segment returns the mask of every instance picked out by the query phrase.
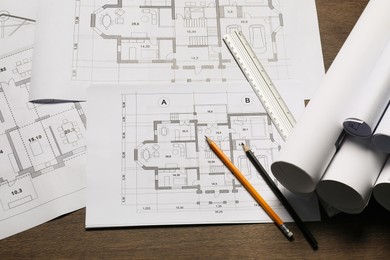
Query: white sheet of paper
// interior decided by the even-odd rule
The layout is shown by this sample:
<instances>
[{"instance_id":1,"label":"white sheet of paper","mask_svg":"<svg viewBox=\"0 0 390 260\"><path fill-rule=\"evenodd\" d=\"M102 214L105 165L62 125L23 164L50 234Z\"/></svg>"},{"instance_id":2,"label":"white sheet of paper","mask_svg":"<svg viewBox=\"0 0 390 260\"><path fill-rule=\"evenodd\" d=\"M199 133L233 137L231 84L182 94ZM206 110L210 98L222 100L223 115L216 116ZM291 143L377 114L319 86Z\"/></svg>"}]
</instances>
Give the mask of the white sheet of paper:
<instances>
[{"instance_id":1,"label":"white sheet of paper","mask_svg":"<svg viewBox=\"0 0 390 260\"><path fill-rule=\"evenodd\" d=\"M323 177L317 186L316 191L320 198L333 207L343 212L356 214L362 212L366 206L372 193L372 190L376 181L387 158L388 155L379 150L374 148L370 140L351 136L346 136L345 140L329 165Z\"/></svg>"},{"instance_id":2,"label":"white sheet of paper","mask_svg":"<svg viewBox=\"0 0 390 260\"><path fill-rule=\"evenodd\" d=\"M231 159L284 221L291 221L289 216L247 158L240 144L244 142L249 145L267 170L275 157L282 143L282 139L272 125L260 103L248 84L220 84L211 86L205 82L191 85L171 84L156 84L143 85L143 84L115 87L108 85L90 87L87 105L88 127L87 201L86 228L118 226L223 223L261 222L270 222L270 219L210 149L205 141L205 135L213 139ZM318 202L313 196L308 200L298 202L301 216L306 220L319 220ZM297 111L296 107L303 107L302 96L288 103L292 111ZM290 90L296 89L295 94L299 93L299 87L290 86ZM287 190L279 186L285 194Z\"/></svg>"},{"instance_id":3,"label":"white sheet of paper","mask_svg":"<svg viewBox=\"0 0 390 260\"><path fill-rule=\"evenodd\" d=\"M1 0L0 7L2 11L1 32L0 42L1 46L0 52L0 240L85 206L85 175L84 171L86 147L85 132L85 116L82 105L78 103L52 104L43 105L28 103L29 95L33 49L33 35L35 12L34 1L8 0Z\"/></svg>"},{"instance_id":4,"label":"white sheet of paper","mask_svg":"<svg viewBox=\"0 0 390 260\"><path fill-rule=\"evenodd\" d=\"M301 81L306 97L311 95L322 80L324 72L318 26L314 0L277 0L265 2L259 1L218 1L213 0L191 1L157 1L133 0L113 1L109 4L104 0L79 0L57 1L55 5L49 0L39 0L39 9L31 95L31 100L84 100L86 87L93 83L169 82L173 83L202 82L218 83L228 81L234 82L246 80L222 40L222 36L232 30L238 29L243 31L261 61L273 80L292 80Z\"/></svg>"},{"instance_id":5,"label":"white sheet of paper","mask_svg":"<svg viewBox=\"0 0 390 260\"><path fill-rule=\"evenodd\" d=\"M386 163L383 169L382 170L380 175L375 184L373 191L373 195L379 204L380 204L388 210L390 211L390 158L388 158Z\"/></svg>"},{"instance_id":6,"label":"white sheet of paper","mask_svg":"<svg viewBox=\"0 0 390 260\"><path fill-rule=\"evenodd\" d=\"M387 153L390 153L390 110L388 107L384 114L376 129L372 138L374 145L383 151Z\"/></svg>"},{"instance_id":7,"label":"white sheet of paper","mask_svg":"<svg viewBox=\"0 0 390 260\"><path fill-rule=\"evenodd\" d=\"M387 10L390 10L390 1L371 0L364 11L327 73L320 88L311 101L289 137L276 161L272 164L271 168L274 175L284 186L292 191L299 193L313 192L335 153L337 148L338 139L343 130L342 125L343 120L342 116L348 101L355 92L356 86L366 79L378 60L390 38L390 21Z\"/></svg>"},{"instance_id":8,"label":"white sheet of paper","mask_svg":"<svg viewBox=\"0 0 390 260\"><path fill-rule=\"evenodd\" d=\"M356 88L356 94L351 99L349 103L350 105L343 124L345 130L350 134L361 137L371 137L390 100L390 40L367 79L360 86Z\"/></svg>"}]
</instances>

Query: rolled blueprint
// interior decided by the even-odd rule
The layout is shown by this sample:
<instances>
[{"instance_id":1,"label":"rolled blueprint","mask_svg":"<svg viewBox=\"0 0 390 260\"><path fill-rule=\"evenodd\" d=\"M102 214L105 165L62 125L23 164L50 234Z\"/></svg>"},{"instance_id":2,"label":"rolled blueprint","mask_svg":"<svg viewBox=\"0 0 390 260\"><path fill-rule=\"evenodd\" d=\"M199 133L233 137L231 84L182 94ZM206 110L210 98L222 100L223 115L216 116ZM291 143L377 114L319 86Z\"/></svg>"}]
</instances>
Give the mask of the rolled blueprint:
<instances>
[{"instance_id":1,"label":"rolled blueprint","mask_svg":"<svg viewBox=\"0 0 390 260\"><path fill-rule=\"evenodd\" d=\"M371 0L364 11L327 73L319 89L311 101L289 137L286 143L282 148L278 159L270 166L275 177L287 188L296 193L309 193L315 190L316 186L336 151L339 137L343 129L342 124L343 120L341 112L345 109L345 105L355 91L358 84L366 79L378 60L390 38L390 19L388 19L388 10L390 10L390 1L384 0Z\"/></svg>"},{"instance_id":2,"label":"rolled blueprint","mask_svg":"<svg viewBox=\"0 0 390 260\"><path fill-rule=\"evenodd\" d=\"M358 87L356 96L350 100L350 108L347 113L343 125L345 130L350 134L361 137L370 137L379 121L390 99L390 41L389 41L367 80Z\"/></svg>"},{"instance_id":3,"label":"rolled blueprint","mask_svg":"<svg viewBox=\"0 0 390 260\"><path fill-rule=\"evenodd\" d=\"M377 127L372 138L372 141L376 147L383 151L387 153L390 153L390 110L388 107L384 114Z\"/></svg>"},{"instance_id":4,"label":"rolled blueprint","mask_svg":"<svg viewBox=\"0 0 390 260\"><path fill-rule=\"evenodd\" d=\"M388 158L386 163L374 187L373 191L373 195L377 202L383 206L385 208L390 211L390 158Z\"/></svg>"},{"instance_id":5,"label":"rolled blueprint","mask_svg":"<svg viewBox=\"0 0 390 260\"><path fill-rule=\"evenodd\" d=\"M321 180L317 186L316 190L319 197L331 206L343 212L355 214L362 212L369 200L375 183L387 158L387 154L375 149L369 139L364 139L352 136L346 136L341 147L334 157Z\"/></svg>"}]
</instances>

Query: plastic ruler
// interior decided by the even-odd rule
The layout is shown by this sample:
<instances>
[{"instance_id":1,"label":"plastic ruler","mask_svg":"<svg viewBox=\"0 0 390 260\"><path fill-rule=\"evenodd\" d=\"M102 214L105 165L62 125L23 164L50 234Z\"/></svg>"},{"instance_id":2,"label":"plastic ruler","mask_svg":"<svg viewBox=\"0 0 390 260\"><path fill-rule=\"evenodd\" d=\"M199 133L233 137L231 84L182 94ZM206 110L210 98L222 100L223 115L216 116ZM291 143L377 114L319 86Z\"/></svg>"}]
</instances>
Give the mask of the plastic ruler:
<instances>
[{"instance_id":1,"label":"plastic ruler","mask_svg":"<svg viewBox=\"0 0 390 260\"><path fill-rule=\"evenodd\" d=\"M278 91L257 57L255 53L241 31L234 31L231 33L227 34L222 38L254 91L271 119L276 128L283 139L285 141L290 133L291 133L296 121Z\"/></svg>"}]
</instances>

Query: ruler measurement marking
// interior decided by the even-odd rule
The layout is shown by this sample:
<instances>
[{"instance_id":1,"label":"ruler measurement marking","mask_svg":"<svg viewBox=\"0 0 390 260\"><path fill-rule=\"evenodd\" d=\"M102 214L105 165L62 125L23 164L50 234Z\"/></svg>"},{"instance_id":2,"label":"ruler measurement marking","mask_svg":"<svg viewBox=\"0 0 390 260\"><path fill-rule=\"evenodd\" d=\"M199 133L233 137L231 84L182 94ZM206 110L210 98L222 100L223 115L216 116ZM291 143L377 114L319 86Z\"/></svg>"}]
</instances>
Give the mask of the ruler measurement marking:
<instances>
[{"instance_id":1,"label":"ruler measurement marking","mask_svg":"<svg viewBox=\"0 0 390 260\"><path fill-rule=\"evenodd\" d=\"M249 44L241 32L235 31L224 36L223 39L229 50L249 83L257 96L283 139L284 141L291 132L296 122L293 116L270 78Z\"/></svg>"}]
</instances>

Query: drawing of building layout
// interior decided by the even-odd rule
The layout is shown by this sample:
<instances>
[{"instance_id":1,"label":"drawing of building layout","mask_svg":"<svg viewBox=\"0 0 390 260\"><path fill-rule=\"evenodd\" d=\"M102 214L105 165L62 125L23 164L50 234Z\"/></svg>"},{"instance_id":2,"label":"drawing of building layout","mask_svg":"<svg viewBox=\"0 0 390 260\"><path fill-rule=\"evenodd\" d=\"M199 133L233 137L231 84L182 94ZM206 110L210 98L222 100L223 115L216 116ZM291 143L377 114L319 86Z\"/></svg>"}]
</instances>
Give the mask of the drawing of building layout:
<instances>
[{"instance_id":1,"label":"drawing of building layout","mask_svg":"<svg viewBox=\"0 0 390 260\"><path fill-rule=\"evenodd\" d=\"M38 194L34 186L34 179L46 174L49 174L59 168L65 167L69 161L85 153L86 149L85 136L86 118L80 103L48 104L33 104L28 102L29 85L30 79L33 47L26 48L0 58L3 68L0 74L0 195L1 211L8 211L38 198Z\"/></svg>"},{"instance_id":2,"label":"drawing of building layout","mask_svg":"<svg viewBox=\"0 0 390 260\"><path fill-rule=\"evenodd\" d=\"M81 103L76 102L44 104L30 103L29 98L34 40L33 36L34 28L33 18L22 18L13 14L12 10L17 13L25 7L21 1L8 1L9 12L3 10L0 22L2 26L0 42L2 47L0 55L0 220L0 239L4 238L52 219L58 216L83 207L85 203L83 192L85 187L83 167L85 163L86 145L85 135L86 129L86 117ZM30 12L35 18L35 9L31 8ZM24 31L23 27L30 28Z\"/></svg>"},{"instance_id":3,"label":"drawing of building layout","mask_svg":"<svg viewBox=\"0 0 390 260\"><path fill-rule=\"evenodd\" d=\"M241 171L267 202L285 222L291 219L276 197L249 161L241 145L243 143L249 145L263 166L269 171L270 165L279 152L283 141L267 115L249 84L221 83L211 85L207 83L187 84L175 84L140 83L113 87L111 84L94 86L89 89L88 110L95 112L88 114L88 148L87 177L88 181L87 196L86 228L125 226L194 224L217 223L237 223L270 222L271 220L234 176L215 155L210 149L205 139L205 135L212 139ZM295 203L307 212L307 219L318 219L316 200L309 202L293 198ZM283 187L278 185L281 191L288 197L292 195Z\"/></svg>"},{"instance_id":4,"label":"drawing of building layout","mask_svg":"<svg viewBox=\"0 0 390 260\"><path fill-rule=\"evenodd\" d=\"M280 205L247 158L241 146L242 142L249 145L267 170L280 148L281 139L266 113L260 110L261 105L253 92L234 92L160 94L140 93L122 95L122 192L121 201L122 205L136 207L137 213L149 213L201 211L216 213L224 213L239 209L253 210L258 213L253 200L241 185L209 148L205 140L206 135L219 145L236 165L267 199L271 206L280 209Z\"/></svg>"},{"instance_id":5,"label":"drawing of building layout","mask_svg":"<svg viewBox=\"0 0 390 260\"><path fill-rule=\"evenodd\" d=\"M288 60L284 49L283 32L284 20L277 0L238 1L234 0L187 0L183 1L167 0L75 0L75 11L73 41L72 80L77 81L129 82L135 81L198 82L220 82L245 79L222 41L223 35L234 30L241 30L245 35L273 79L289 79Z\"/></svg>"}]
</instances>

